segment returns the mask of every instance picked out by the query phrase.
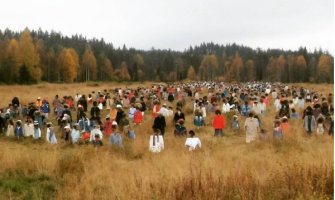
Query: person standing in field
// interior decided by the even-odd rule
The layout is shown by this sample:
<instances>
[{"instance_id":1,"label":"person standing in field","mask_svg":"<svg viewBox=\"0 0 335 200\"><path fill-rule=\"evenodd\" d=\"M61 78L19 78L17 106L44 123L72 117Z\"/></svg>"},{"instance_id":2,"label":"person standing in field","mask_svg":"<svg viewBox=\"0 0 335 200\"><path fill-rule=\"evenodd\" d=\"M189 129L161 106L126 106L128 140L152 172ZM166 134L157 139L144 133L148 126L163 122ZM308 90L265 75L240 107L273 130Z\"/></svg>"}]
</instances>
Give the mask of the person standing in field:
<instances>
[{"instance_id":1,"label":"person standing in field","mask_svg":"<svg viewBox=\"0 0 335 200\"><path fill-rule=\"evenodd\" d=\"M284 134L286 138L290 132L289 130L290 130L288 119L285 115L282 119L280 126L282 130L283 134L283 136Z\"/></svg>"},{"instance_id":2,"label":"person standing in field","mask_svg":"<svg viewBox=\"0 0 335 200\"><path fill-rule=\"evenodd\" d=\"M25 137L30 137L34 135L34 126L31 118L28 117L25 124L24 125L24 133Z\"/></svg>"},{"instance_id":3,"label":"person standing in field","mask_svg":"<svg viewBox=\"0 0 335 200\"><path fill-rule=\"evenodd\" d=\"M50 105L48 101L46 100L48 99L44 99L42 102L41 111L42 115L46 121L49 119L50 107Z\"/></svg>"},{"instance_id":4,"label":"person standing in field","mask_svg":"<svg viewBox=\"0 0 335 200\"><path fill-rule=\"evenodd\" d=\"M101 139L103 139L103 135L100 129L100 126L99 125L95 125L92 131L91 132L90 142L93 142L95 140L95 136L98 135L99 139L103 140Z\"/></svg>"},{"instance_id":5,"label":"person standing in field","mask_svg":"<svg viewBox=\"0 0 335 200\"><path fill-rule=\"evenodd\" d=\"M254 115L251 111L248 116L248 118L246 118L244 127L246 132L246 143L250 143L255 140L256 140L257 136L258 133L260 128L259 126L259 122L255 117L254 119Z\"/></svg>"},{"instance_id":6,"label":"person standing in field","mask_svg":"<svg viewBox=\"0 0 335 200\"><path fill-rule=\"evenodd\" d=\"M111 145L115 145L120 148L123 146L122 141L122 137L120 133L120 132L117 127L117 123L113 121L113 132L110 137L109 140L109 141Z\"/></svg>"},{"instance_id":7,"label":"person standing in field","mask_svg":"<svg viewBox=\"0 0 335 200\"><path fill-rule=\"evenodd\" d=\"M204 124L204 121L201 113L199 109L196 109L194 118L193 122L194 120L194 124L198 130L199 128L200 130L200 126L201 128Z\"/></svg>"},{"instance_id":8,"label":"person standing in field","mask_svg":"<svg viewBox=\"0 0 335 200\"><path fill-rule=\"evenodd\" d=\"M201 148L201 142L199 138L197 137L195 137L195 132L192 130L189 131L189 136L186 140L185 142L185 146L187 147L189 151L192 151L198 148Z\"/></svg>"},{"instance_id":9,"label":"person standing in field","mask_svg":"<svg viewBox=\"0 0 335 200\"><path fill-rule=\"evenodd\" d=\"M57 141L55 133L54 127L52 127L52 123L50 122L48 122L47 125L47 129L46 138L47 142L49 142L51 144L57 144Z\"/></svg>"},{"instance_id":10,"label":"person standing in field","mask_svg":"<svg viewBox=\"0 0 335 200\"><path fill-rule=\"evenodd\" d=\"M143 116L139 106L136 106L136 110L134 114L133 124L134 123L136 125L141 124L143 120Z\"/></svg>"},{"instance_id":11,"label":"person standing in field","mask_svg":"<svg viewBox=\"0 0 335 200\"><path fill-rule=\"evenodd\" d=\"M308 110L305 113L304 121L303 126L307 132L308 135L311 135L312 134L316 127L316 121L312 111Z\"/></svg>"},{"instance_id":12,"label":"person standing in field","mask_svg":"<svg viewBox=\"0 0 335 200\"><path fill-rule=\"evenodd\" d=\"M324 123L324 119L321 115L317 120L317 126L316 131L317 135L323 135L324 133L325 127Z\"/></svg>"},{"instance_id":13,"label":"person standing in field","mask_svg":"<svg viewBox=\"0 0 335 200\"><path fill-rule=\"evenodd\" d=\"M154 119L154 122L152 128L154 129L158 129L160 130L160 134L164 137L166 125L166 122L165 117L161 114L163 113L158 112L158 116Z\"/></svg>"},{"instance_id":14,"label":"person standing in field","mask_svg":"<svg viewBox=\"0 0 335 200\"><path fill-rule=\"evenodd\" d=\"M274 122L273 137L274 139L278 140L282 140L283 138L283 129L282 129L280 121L278 121L278 120Z\"/></svg>"},{"instance_id":15,"label":"person standing in field","mask_svg":"<svg viewBox=\"0 0 335 200\"><path fill-rule=\"evenodd\" d=\"M154 101L154 103L152 111L152 118L155 119L157 117L160 110L159 101Z\"/></svg>"},{"instance_id":16,"label":"person standing in field","mask_svg":"<svg viewBox=\"0 0 335 200\"><path fill-rule=\"evenodd\" d=\"M220 136L221 138L224 134L223 130L225 127L225 119L223 115L221 115L221 111L216 109L215 114L212 124L214 129L214 135L215 137Z\"/></svg>"},{"instance_id":17,"label":"person standing in field","mask_svg":"<svg viewBox=\"0 0 335 200\"><path fill-rule=\"evenodd\" d=\"M112 133L112 120L111 122L110 117L108 114L105 118L106 121L104 122L102 128L103 128L103 132L106 136L110 136Z\"/></svg>"},{"instance_id":18,"label":"person standing in field","mask_svg":"<svg viewBox=\"0 0 335 200\"><path fill-rule=\"evenodd\" d=\"M40 130L38 121L34 121L34 133L33 138L36 139L40 139L41 137L41 128Z\"/></svg>"},{"instance_id":19,"label":"person standing in field","mask_svg":"<svg viewBox=\"0 0 335 200\"><path fill-rule=\"evenodd\" d=\"M161 152L164 148L164 139L162 135L160 134L160 130L154 128L154 131L153 135L150 136L149 143L149 151L154 152L152 153L157 153Z\"/></svg>"},{"instance_id":20,"label":"person standing in field","mask_svg":"<svg viewBox=\"0 0 335 200\"><path fill-rule=\"evenodd\" d=\"M181 119L183 119L185 122L185 116L183 112L182 113L181 108L177 107L177 109L175 110L177 110L174 116L173 120L174 124L176 123Z\"/></svg>"},{"instance_id":21,"label":"person standing in field","mask_svg":"<svg viewBox=\"0 0 335 200\"><path fill-rule=\"evenodd\" d=\"M14 122L12 119L10 120L9 121L6 132L6 136L9 137L14 137ZM19 122L18 120L17 124Z\"/></svg>"},{"instance_id":22,"label":"person standing in field","mask_svg":"<svg viewBox=\"0 0 335 200\"><path fill-rule=\"evenodd\" d=\"M76 123L73 127L73 128L71 132L71 140L72 144L75 144L79 142L80 138L80 134L78 128L78 124Z\"/></svg>"}]
</instances>

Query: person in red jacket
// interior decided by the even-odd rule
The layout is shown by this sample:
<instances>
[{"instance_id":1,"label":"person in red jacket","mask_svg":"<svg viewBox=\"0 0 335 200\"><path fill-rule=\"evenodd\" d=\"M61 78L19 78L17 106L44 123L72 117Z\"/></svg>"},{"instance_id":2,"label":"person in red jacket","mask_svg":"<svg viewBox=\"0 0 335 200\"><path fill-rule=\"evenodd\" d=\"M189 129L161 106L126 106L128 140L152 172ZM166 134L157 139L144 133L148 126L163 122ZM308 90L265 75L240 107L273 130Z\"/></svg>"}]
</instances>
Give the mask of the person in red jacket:
<instances>
[{"instance_id":1,"label":"person in red jacket","mask_svg":"<svg viewBox=\"0 0 335 200\"><path fill-rule=\"evenodd\" d=\"M112 133L112 121L110 119L110 115L107 115L106 118L106 120L103 125L103 132L106 136L110 136Z\"/></svg>"},{"instance_id":2,"label":"person in red jacket","mask_svg":"<svg viewBox=\"0 0 335 200\"><path fill-rule=\"evenodd\" d=\"M216 110L215 113L214 119L213 120L213 124L212 122L215 131L214 136L220 136L222 137L224 135L223 130L225 126L225 120L223 115L221 115L221 111L220 110Z\"/></svg>"},{"instance_id":3,"label":"person in red jacket","mask_svg":"<svg viewBox=\"0 0 335 200\"><path fill-rule=\"evenodd\" d=\"M141 124L143 120L143 116L141 111L139 107L136 107L136 110L134 114L133 123L136 125Z\"/></svg>"}]
</instances>

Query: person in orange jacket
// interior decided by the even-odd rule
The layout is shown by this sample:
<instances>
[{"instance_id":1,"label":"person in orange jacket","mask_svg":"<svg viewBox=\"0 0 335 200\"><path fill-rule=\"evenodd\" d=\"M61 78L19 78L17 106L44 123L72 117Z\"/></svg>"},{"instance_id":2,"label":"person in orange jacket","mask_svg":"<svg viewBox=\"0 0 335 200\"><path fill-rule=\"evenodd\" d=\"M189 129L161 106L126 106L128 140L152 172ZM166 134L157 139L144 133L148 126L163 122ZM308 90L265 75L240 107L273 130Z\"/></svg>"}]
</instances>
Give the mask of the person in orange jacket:
<instances>
[{"instance_id":1,"label":"person in orange jacket","mask_svg":"<svg viewBox=\"0 0 335 200\"><path fill-rule=\"evenodd\" d=\"M284 116L281 121L281 125L280 126L282 130L284 136L287 136L289 133L289 127L288 118L285 116Z\"/></svg>"},{"instance_id":2,"label":"person in orange jacket","mask_svg":"<svg viewBox=\"0 0 335 200\"><path fill-rule=\"evenodd\" d=\"M222 115L220 110L217 110L216 109L215 114L212 125L213 125L215 132L214 131L214 136L220 136L222 137L224 135L223 130L225 127L225 119L223 115Z\"/></svg>"}]
</instances>

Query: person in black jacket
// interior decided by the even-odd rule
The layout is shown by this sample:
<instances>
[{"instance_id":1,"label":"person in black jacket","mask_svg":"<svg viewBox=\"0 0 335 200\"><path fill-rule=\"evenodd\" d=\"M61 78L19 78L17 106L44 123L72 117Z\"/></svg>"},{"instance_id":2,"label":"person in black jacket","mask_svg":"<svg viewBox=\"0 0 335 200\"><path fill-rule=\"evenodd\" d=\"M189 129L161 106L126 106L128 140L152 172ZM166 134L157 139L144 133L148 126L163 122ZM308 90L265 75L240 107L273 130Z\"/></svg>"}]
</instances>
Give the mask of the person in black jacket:
<instances>
[{"instance_id":1,"label":"person in black jacket","mask_svg":"<svg viewBox=\"0 0 335 200\"><path fill-rule=\"evenodd\" d=\"M117 112L115 120L117 123L118 124L120 124L122 118L124 114L124 111L122 110L122 106L119 104L116 105L117 111Z\"/></svg>"},{"instance_id":2,"label":"person in black jacket","mask_svg":"<svg viewBox=\"0 0 335 200\"><path fill-rule=\"evenodd\" d=\"M69 117L69 119L68 119L71 124L72 120L72 115L68 105L66 104L64 104L64 110L62 112L61 118L63 118L66 113Z\"/></svg>"},{"instance_id":3,"label":"person in black jacket","mask_svg":"<svg viewBox=\"0 0 335 200\"><path fill-rule=\"evenodd\" d=\"M177 106L177 111L174 116L174 120L173 118L174 123L177 123L179 119L183 119L185 122L185 116L183 112L180 111L182 110L178 107Z\"/></svg>"},{"instance_id":4,"label":"person in black jacket","mask_svg":"<svg viewBox=\"0 0 335 200\"><path fill-rule=\"evenodd\" d=\"M100 110L97 106L97 102L95 100L93 103L93 107L92 107L90 112L91 116L91 120L95 120L100 121Z\"/></svg>"},{"instance_id":5,"label":"person in black jacket","mask_svg":"<svg viewBox=\"0 0 335 200\"><path fill-rule=\"evenodd\" d=\"M84 112L87 112L87 106L88 108L86 97L85 95L82 95L78 101L77 104L77 106L81 105L83 108Z\"/></svg>"},{"instance_id":6,"label":"person in black jacket","mask_svg":"<svg viewBox=\"0 0 335 200\"><path fill-rule=\"evenodd\" d=\"M157 117L154 120L154 122L152 128L155 129L159 129L161 133L161 134L164 138L165 129L166 125L165 117L159 112Z\"/></svg>"}]
</instances>

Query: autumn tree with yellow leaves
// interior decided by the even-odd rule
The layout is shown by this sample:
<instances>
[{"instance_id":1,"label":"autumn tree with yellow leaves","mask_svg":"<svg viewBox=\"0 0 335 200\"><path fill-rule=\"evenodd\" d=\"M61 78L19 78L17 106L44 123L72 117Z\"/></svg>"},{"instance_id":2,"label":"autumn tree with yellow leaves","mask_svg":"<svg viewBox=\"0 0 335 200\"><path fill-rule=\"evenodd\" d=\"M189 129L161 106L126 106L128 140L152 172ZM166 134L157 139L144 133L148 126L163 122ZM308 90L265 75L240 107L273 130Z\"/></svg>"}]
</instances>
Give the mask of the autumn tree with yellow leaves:
<instances>
[{"instance_id":1,"label":"autumn tree with yellow leaves","mask_svg":"<svg viewBox=\"0 0 335 200\"><path fill-rule=\"evenodd\" d=\"M19 76L22 82L37 82L41 80L42 74L39 64L40 59L32 39L30 31L26 28L21 34L19 40L19 47L18 62L20 66L19 72Z\"/></svg>"},{"instance_id":2,"label":"autumn tree with yellow leaves","mask_svg":"<svg viewBox=\"0 0 335 200\"><path fill-rule=\"evenodd\" d=\"M115 71L115 75L119 78L119 81L127 81L131 80L131 77L128 70L128 66L127 66L126 62L122 62L120 69L118 69Z\"/></svg>"},{"instance_id":3,"label":"autumn tree with yellow leaves","mask_svg":"<svg viewBox=\"0 0 335 200\"><path fill-rule=\"evenodd\" d=\"M216 71L218 68L218 60L216 55L205 55L201 63L200 70L200 79L203 80L214 80Z\"/></svg>"},{"instance_id":4,"label":"autumn tree with yellow leaves","mask_svg":"<svg viewBox=\"0 0 335 200\"><path fill-rule=\"evenodd\" d=\"M63 82L70 83L74 82L74 81L77 77L78 70L79 66L79 57L75 50L71 48L63 48L58 57L58 62L60 73L60 77Z\"/></svg>"},{"instance_id":5,"label":"autumn tree with yellow leaves","mask_svg":"<svg viewBox=\"0 0 335 200\"><path fill-rule=\"evenodd\" d=\"M190 80L196 80L197 76L195 70L193 66L190 66L188 69L187 74L187 78Z\"/></svg>"},{"instance_id":6,"label":"autumn tree with yellow leaves","mask_svg":"<svg viewBox=\"0 0 335 200\"><path fill-rule=\"evenodd\" d=\"M90 47L87 47L83 55L82 59L81 74L83 78L83 80L88 81L95 81L97 78L97 64L96 59Z\"/></svg>"},{"instance_id":7,"label":"autumn tree with yellow leaves","mask_svg":"<svg viewBox=\"0 0 335 200\"><path fill-rule=\"evenodd\" d=\"M321 55L319 59L319 61L317 65L316 74L316 78L317 82L332 82L334 78L333 76L334 72L334 65L333 60L330 56L326 55Z\"/></svg>"}]
</instances>

